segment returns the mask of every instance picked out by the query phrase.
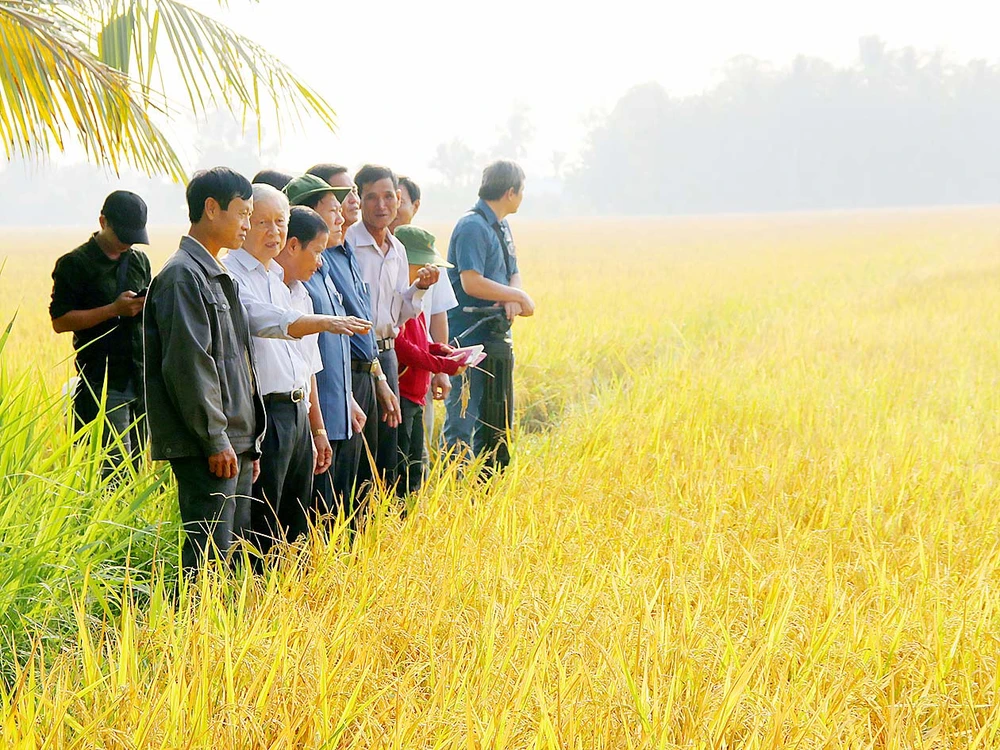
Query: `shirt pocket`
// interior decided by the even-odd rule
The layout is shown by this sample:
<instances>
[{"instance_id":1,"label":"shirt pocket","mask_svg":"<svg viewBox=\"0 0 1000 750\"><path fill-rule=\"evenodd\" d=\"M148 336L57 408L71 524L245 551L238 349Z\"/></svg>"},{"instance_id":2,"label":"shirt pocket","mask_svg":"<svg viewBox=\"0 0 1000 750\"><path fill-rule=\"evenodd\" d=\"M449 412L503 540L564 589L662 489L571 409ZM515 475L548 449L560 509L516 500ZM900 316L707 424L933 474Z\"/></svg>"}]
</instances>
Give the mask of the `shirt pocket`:
<instances>
[{"instance_id":1,"label":"shirt pocket","mask_svg":"<svg viewBox=\"0 0 1000 750\"><path fill-rule=\"evenodd\" d=\"M240 349L233 321L233 317L230 303L223 290L215 284L208 289L207 300L214 347L213 355L217 361L233 359L239 355Z\"/></svg>"}]
</instances>

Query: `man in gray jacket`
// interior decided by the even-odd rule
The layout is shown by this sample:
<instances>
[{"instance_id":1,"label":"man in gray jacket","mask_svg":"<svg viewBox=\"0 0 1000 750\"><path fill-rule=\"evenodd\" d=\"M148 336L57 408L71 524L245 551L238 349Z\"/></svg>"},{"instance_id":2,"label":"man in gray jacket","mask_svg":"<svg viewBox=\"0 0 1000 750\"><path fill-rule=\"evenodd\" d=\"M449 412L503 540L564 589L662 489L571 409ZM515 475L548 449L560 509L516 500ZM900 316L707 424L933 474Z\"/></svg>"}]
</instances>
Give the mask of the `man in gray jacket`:
<instances>
[{"instance_id":1,"label":"man in gray jacket","mask_svg":"<svg viewBox=\"0 0 1000 750\"><path fill-rule=\"evenodd\" d=\"M258 469L259 447L265 428L264 406L258 388L247 316L234 281L217 259L223 248L240 248L250 227L252 192L249 180L227 168L219 167L196 174L186 189L191 229L151 284L144 314L145 381L152 459L169 461L177 481L179 507L186 534L181 560L185 569L197 569L208 552L226 558L235 541L243 539L249 526L252 482Z\"/></svg>"}]
</instances>

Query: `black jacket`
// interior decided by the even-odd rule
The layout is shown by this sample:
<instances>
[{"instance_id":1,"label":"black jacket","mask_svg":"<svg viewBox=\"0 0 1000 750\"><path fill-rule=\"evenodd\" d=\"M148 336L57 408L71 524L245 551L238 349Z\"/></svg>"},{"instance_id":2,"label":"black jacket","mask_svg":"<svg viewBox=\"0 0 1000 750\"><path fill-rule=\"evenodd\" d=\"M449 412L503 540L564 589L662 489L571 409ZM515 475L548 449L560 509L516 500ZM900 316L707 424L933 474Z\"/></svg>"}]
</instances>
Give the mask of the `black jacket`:
<instances>
[{"instance_id":1,"label":"black jacket","mask_svg":"<svg viewBox=\"0 0 1000 750\"><path fill-rule=\"evenodd\" d=\"M247 314L237 294L236 282L199 242L185 235L178 249L151 283L143 317L145 359L144 378L152 458L156 460L213 455L231 446L238 455L251 451L257 457L265 426L264 405L258 390Z\"/></svg>"}]
</instances>

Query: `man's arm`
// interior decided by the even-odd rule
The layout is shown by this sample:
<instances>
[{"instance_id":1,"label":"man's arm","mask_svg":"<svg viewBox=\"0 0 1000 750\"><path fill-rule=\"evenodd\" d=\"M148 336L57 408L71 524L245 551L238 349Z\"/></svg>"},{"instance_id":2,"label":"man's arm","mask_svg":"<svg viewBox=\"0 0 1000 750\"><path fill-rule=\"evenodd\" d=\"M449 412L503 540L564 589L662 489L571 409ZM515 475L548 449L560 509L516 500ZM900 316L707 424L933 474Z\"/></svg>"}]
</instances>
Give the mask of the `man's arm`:
<instances>
[{"instance_id":1,"label":"man's arm","mask_svg":"<svg viewBox=\"0 0 1000 750\"><path fill-rule=\"evenodd\" d=\"M136 297L135 291L124 291L113 303L88 310L72 310L52 320L52 327L56 333L73 332L89 329L116 317L134 317L142 311L145 301L145 297Z\"/></svg>"},{"instance_id":2,"label":"man's arm","mask_svg":"<svg viewBox=\"0 0 1000 750\"><path fill-rule=\"evenodd\" d=\"M460 276L463 289L469 296L502 304L509 303L515 303L521 306L520 316L531 316L534 312L534 304L530 297L521 289L513 285L514 280L520 283L519 275L512 276L512 285L508 286L486 278L476 270L463 270Z\"/></svg>"},{"instance_id":3,"label":"man's arm","mask_svg":"<svg viewBox=\"0 0 1000 750\"><path fill-rule=\"evenodd\" d=\"M314 453L314 474L318 475L328 470L332 462L332 447L328 438L318 398L318 389L315 374L311 378L309 418L311 432L313 437Z\"/></svg>"},{"instance_id":4,"label":"man's arm","mask_svg":"<svg viewBox=\"0 0 1000 750\"><path fill-rule=\"evenodd\" d=\"M248 314L248 320L252 335L259 338L290 339L300 339L304 336L324 332L349 335L356 333L365 333L371 327L371 323L351 316L306 315L295 309L282 307L265 300L255 293L248 283L240 283L239 288L239 296Z\"/></svg>"}]
</instances>

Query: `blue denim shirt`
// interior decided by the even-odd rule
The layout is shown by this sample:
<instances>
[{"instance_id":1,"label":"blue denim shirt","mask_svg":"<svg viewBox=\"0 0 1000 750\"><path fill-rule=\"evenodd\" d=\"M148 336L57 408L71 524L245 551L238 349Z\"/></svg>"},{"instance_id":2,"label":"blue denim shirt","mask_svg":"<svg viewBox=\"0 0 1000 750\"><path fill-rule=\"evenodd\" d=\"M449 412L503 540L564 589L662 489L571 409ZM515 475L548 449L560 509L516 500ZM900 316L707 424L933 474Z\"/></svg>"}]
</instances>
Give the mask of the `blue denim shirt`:
<instances>
[{"instance_id":1,"label":"blue denim shirt","mask_svg":"<svg viewBox=\"0 0 1000 750\"><path fill-rule=\"evenodd\" d=\"M372 321L370 294L369 286L364 282L352 247L346 242L342 245L323 251L323 271L329 275L338 291L341 295L346 314ZM374 328L366 336L356 335L350 337L350 358L371 362L375 360L378 354Z\"/></svg>"},{"instance_id":2,"label":"blue denim shirt","mask_svg":"<svg viewBox=\"0 0 1000 750\"><path fill-rule=\"evenodd\" d=\"M448 260L455 267L448 270L449 278L458 300L458 306L448 311L449 330L452 336L458 336L481 319L463 312L463 307L480 307L493 306L494 302L472 297L465 292L460 279L462 271L475 270L485 278L509 286L512 275L518 273L516 253L512 254L512 274L508 274L502 247L494 227L498 226L508 238L508 245L513 249L509 227L506 221L498 221L496 215L485 201L479 200L474 209L465 215L457 223L449 241ZM463 338L460 344L467 345L484 342L486 329L481 328L467 340ZM484 213L487 219L474 212L478 209Z\"/></svg>"},{"instance_id":3,"label":"blue denim shirt","mask_svg":"<svg viewBox=\"0 0 1000 750\"><path fill-rule=\"evenodd\" d=\"M315 375L319 402L329 441L348 440L352 435L350 416L351 392L350 348L349 337L345 335L322 332L317 335L323 369ZM342 316L346 314L342 299L333 281L328 264L324 263L304 285L311 297L315 314Z\"/></svg>"}]
</instances>

